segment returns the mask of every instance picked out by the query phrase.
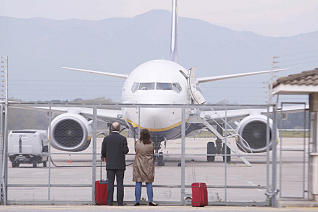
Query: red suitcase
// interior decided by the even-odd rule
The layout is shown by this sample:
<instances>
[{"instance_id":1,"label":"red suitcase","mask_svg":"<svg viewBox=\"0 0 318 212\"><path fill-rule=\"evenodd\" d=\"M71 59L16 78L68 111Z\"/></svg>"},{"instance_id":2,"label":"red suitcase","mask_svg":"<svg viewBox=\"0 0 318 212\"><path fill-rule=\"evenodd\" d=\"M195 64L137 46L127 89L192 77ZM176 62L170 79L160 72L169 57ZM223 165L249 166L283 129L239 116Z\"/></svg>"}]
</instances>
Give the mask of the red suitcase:
<instances>
[{"instance_id":1,"label":"red suitcase","mask_svg":"<svg viewBox=\"0 0 318 212\"><path fill-rule=\"evenodd\" d=\"M106 205L107 203L107 181L103 180L97 180L99 181L95 181L95 203L98 205Z\"/></svg>"},{"instance_id":2,"label":"red suitcase","mask_svg":"<svg viewBox=\"0 0 318 212\"><path fill-rule=\"evenodd\" d=\"M205 183L192 183L192 206L195 207L201 207L207 205L208 205L208 201L207 188Z\"/></svg>"},{"instance_id":3,"label":"red suitcase","mask_svg":"<svg viewBox=\"0 0 318 212\"><path fill-rule=\"evenodd\" d=\"M95 181L95 203L98 205L106 205L107 203L107 180L102 180L102 161L101 159L100 174L100 180Z\"/></svg>"}]
</instances>

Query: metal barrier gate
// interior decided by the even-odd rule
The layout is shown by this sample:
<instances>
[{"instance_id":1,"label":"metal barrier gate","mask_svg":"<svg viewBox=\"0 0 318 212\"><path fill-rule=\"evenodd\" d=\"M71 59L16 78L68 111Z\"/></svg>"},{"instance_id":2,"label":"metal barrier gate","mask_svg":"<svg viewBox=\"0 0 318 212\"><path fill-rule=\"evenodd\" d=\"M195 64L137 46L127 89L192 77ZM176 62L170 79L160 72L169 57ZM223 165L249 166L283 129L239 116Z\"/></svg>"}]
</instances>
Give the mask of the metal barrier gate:
<instances>
[{"instance_id":1,"label":"metal barrier gate","mask_svg":"<svg viewBox=\"0 0 318 212\"><path fill-rule=\"evenodd\" d=\"M6 188L7 182L7 162L6 164L7 156L7 148L6 144L7 138L7 130L8 98L8 57L6 56L1 56L0 59L0 82L1 80L0 87L0 103L1 101L0 110L1 114L0 119L0 135L1 133L0 140L1 144L0 145L0 163L1 161L0 168L0 193L1 191L0 201L1 203L5 203L5 199L7 192L7 186Z\"/></svg>"},{"instance_id":2,"label":"metal barrier gate","mask_svg":"<svg viewBox=\"0 0 318 212\"><path fill-rule=\"evenodd\" d=\"M282 110L289 106L298 106L303 107L303 111L299 112L302 117L299 120L299 128L297 131L302 138L298 138L296 139L292 138L280 137L279 152L279 198L284 199L308 199L310 198L308 193L309 189L310 163L309 157L310 153L310 147L309 140L310 142L309 119L307 118L306 107L306 102L282 102L281 105ZM288 119L288 112L283 112L282 116L286 116L281 119L281 126L280 128L284 129L289 128L285 126ZM295 175L296 170L301 175ZM294 169L290 169L291 166Z\"/></svg>"},{"instance_id":3,"label":"metal barrier gate","mask_svg":"<svg viewBox=\"0 0 318 212\"><path fill-rule=\"evenodd\" d=\"M165 167L157 165L155 169L154 200L161 205L187 205L191 203L191 182L207 182L209 197L209 205L260 205L265 206L276 205L276 138L277 125L276 116L276 109L266 105L135 105L124 104L96 105L82 105L70 104L66 105L47 103L40 104L36 103L15 104L11 103L9 107L32 111L36 108L41 111L46 111L41 115L47 117L49 135L52 130L51 125L53 119L61 113L57 110L62 108L70 113L75 113L77 107L85 108L91 115L87 117L92 130L92 137L90 146L85 150L78 152L71 152L59 151L52 147L50 139L47 153L41 155L48 155L47 167L34 168L29 165L20 165L20 168L12 167L7 157L12 153L5 154L4 170L6 174L4 178L4 204L64 204L69 203L94 204L94 185L101 175L105 176L105 168L100 169L100 147L102 138L98 136L101 131L105 131L110 121L106 121L98 117L102 110L133 111L138 118L136 123L130 123L135 129L134 133L128 140L130 151L126 158L128 164L134 160L134 136L137 138L145 118L144 114L150 109L170 109L171 114L181 114L181 121L177 127L181 133L175 136L180 138L161 142L162 149L155 155L159 158L164 158ZM231 113L235 110L249 111L251 108L267 116L267 124L273 119L272 130L267 126L266 147L263 152L257 153L253 152L247 153L241 151L237 144L240 138L235 128ZM132 166L127 166L125 177L125 201L129 204L134 202L134 184L132 180ZM210 137L204 138L186 136L191 129L193 123L198 123L203 128L214 133L216 137L208 133ZM216 143L218 139L223 139L223 152L210 154L206 148L207 141ZM222 114L225 116L216 116L212 117L211 114ZM5 145L8 145L8 139L5 139ZM213 157L213 162L206 161ZM200 114L199 118L194 114ZM8 132L3 131L7 136ZM221 133L217 129L222 129Z\"/></svg>"}]
</instances>

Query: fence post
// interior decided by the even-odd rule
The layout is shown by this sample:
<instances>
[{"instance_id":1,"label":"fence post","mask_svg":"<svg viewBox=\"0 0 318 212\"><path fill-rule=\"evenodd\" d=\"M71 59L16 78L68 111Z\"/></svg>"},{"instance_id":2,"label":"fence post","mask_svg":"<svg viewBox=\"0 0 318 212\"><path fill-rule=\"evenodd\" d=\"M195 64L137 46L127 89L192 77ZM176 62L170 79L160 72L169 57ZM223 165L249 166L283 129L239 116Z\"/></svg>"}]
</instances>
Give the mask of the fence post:
<instances>
[{"instance_id":1,"label":"fence post","mask_svg":"<svg viewBox=\"0 0 318 212\"><path fill-rule=\"evenodd\" d=\"M273 105L273 129L272 148L272 207L277 207L277 198L276 200L277 194L277 144L277 116L276 105Z\"/></svg>"},{"instance_id":2,"label":"fence post","mask_svg":"<svg viewBox=\"0 0 318 212\"><path fill-rule=\"evenodd\" d=\"M6 204L6 188L5 179L6 175L5 174L6 170L5 167L6 167L5 163L6 159L5 142L5 116L6 116L5 112L5 108L4 104L1 104L1 150L1 172L0 170L1 176L1 203Z\"/></svg>"},{"instance_id":3,"label":"fence post","mask_svg":"<svg viewBox=\"0 0 318 212\"><path fill-rule=\"evenodd\" d=\"M137 139L141 138L140 137L140 133L141 127L140 129L141 119L140 121L141 117L141 116L140 112L141 114L140 110L140 106L138 106L138 134Z\"/></svg>"},{"instance_id":4,"label":"fence post","mask_svg":"<svg viewBox=\"0 0 318 212\"><path fill-rule=\"evenodd\" d=\"M181 204L184 205L185 205L185 108L182 108L182 117L181 134L182 135L181 142Z\"/></svg>"},{"instance_id":5,"label":"fence post","mask_svg":"<svg viewBox=\"0 0 318 212\"><path fill-rule=\"evenodd\" d=\"M95 202L95 190L96 172L96 146L97 124L97 110L95 105L93 108L93 127L92 132L93 142L93 146L92 163L93 163L92 166L92 204L96 203Z\"/></svg>"},{"instance_id":6,"label":"fence post","mask_svg":"<svg viewBox=\"0 0 318 212\"><path fill-rule=\"evenodd\" d=\"M223 135L221 136L224 136L224 141L225 139L224 146L224 153L223 151L224 157L224 188L224 200L227 206L227 183L228 179L227 164L228 155L227 154L228 143L227 140L227 115L228 109L226 105L224 105L225 109L225 116L224 131L225 131Z\"/></svg>"},{"instance_id":7,"label":"fence post","mask_svg":"<svg viewBox=\"0 0 318 212\"><path fill-rule=\"evenodd\" d=\"M4 195L4 205L7 205L7 197L8 197L7 193L8 191L7 187L8 181L8 105L6 102L4 110L4 146L4 160L3 158L4 166L4 191L3 189Z\"/></svg>"},{"instance_id":8,"label":"fence post","mask_svg":"<svg viewBox=\"0 0 318 212\"><path fill-rule=\"evenodd\" d=\"M270 105L267 105L267 122L266 139L266 196L266 201L269 206L269 196L270 190L269 186L270 184L269 180L270 176L270 165L269 160L270 154L269 154L270 134L270 128L269 113L269 109Z\"/></svg>"},{"instance_id":9,"label":"fence post","mask_svg":"<svg viewBox=\"0 0 318 212\"><path fill-rule=\"evenodd\" d=\"M3 150L2 154L3 152L2 165L3 163L2 172L2 190L1 194L3 194L3 202L5 206L7 204L7 200L8 194L7 196L8 172L8 56L1 56L0 66L1 72L0 77L3 84L2 85L3 90L2 90L0 94L0 98L2 99L4 104L3 104L1 110L2 125Z\"/></svg>"},{"instance_id":10,"label":"fence post","mask_svg":"<svg viewBox=\"0 0 318 212\"><path fill-rule=\"evenodd\" d=\"M51 159L52 161L51 154L51 147L52 131L52 125L51 127L52 119L52 107L50 102L49 109L49 113L48 111L49 119L48 136L48 201L50 200L51 184Z\"/></svg>"}]
</instances>

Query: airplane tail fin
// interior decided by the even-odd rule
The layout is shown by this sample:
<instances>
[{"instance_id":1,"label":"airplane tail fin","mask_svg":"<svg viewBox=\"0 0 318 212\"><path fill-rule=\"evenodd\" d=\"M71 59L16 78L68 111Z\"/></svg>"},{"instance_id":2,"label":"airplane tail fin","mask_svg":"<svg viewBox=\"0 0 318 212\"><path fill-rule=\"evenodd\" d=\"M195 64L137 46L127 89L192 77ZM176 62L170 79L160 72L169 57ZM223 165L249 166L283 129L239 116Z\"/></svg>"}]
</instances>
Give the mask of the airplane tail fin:
<instances>
[{"instance_id":1,"label":"airplane tail fin","mask_svg":"<svg viewBox=\"0 0 318 212\"><path fill-rule=\"evenodd\" d=\"M171 36L170 53L170 58L171 60L176 62L177 60L177 0L172 0L172 9L171 26Z\"/></svg>"}]
</instances>

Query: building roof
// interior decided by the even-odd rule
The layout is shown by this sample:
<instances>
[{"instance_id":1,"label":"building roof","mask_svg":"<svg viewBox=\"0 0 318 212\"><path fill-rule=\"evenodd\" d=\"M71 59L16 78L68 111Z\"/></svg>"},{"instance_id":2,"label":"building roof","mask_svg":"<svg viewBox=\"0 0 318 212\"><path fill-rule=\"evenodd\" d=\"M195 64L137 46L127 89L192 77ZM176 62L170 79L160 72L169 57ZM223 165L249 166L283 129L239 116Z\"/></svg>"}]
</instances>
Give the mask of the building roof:
<instances>
[{"instance_id":1,"label":"building roof","mask_svg":"<svg viewBox=\"0 0 318 212\"><path fill-rule=\"evenodd\" d=\"M305 71L297 74L287 75L289 76L279 78L274 84L273 87L275 87L280 84L299 85L318 85L318 68L316 68L316 69L308 71Z\"/></svg>"},{"instance_id":2,"label":"building roof","mask_svg":"<svg viewBox=\"0 0 318 212\"><path fill-rule=\"evenodd\" d=\"M273 94L280 93L298 94L301 93L303 94L310 93L318 92L318 68L309 71L305 71L297 74L287 75L289 76L279 78L273 85Z\"/></svg>"}]
</instances>

